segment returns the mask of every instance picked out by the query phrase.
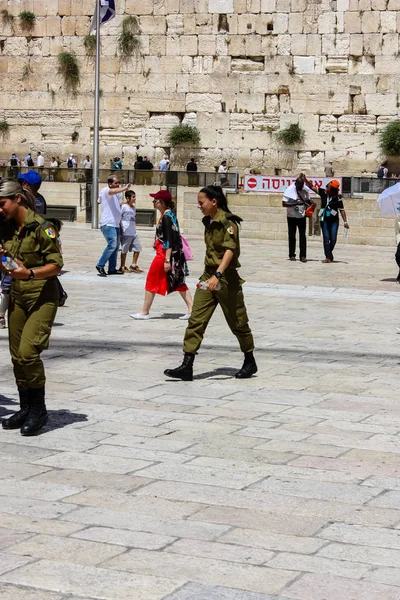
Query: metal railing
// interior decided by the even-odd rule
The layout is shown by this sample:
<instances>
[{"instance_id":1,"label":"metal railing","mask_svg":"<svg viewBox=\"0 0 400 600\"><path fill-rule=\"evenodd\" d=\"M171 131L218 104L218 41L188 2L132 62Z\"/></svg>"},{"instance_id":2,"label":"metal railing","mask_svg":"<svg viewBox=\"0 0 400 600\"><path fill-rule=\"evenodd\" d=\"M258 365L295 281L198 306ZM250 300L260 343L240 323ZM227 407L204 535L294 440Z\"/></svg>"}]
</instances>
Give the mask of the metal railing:
<instances>
[{"instance_id":1,"label":"metal railing","mask_svg":"<svg viewBox=\"0 0 400 600\"><path fill-rule=\"evenodd\" d=\"M183 186L199 188L217 183L230 192L238 192L239 176L237 172L222 174L211 172L162 171L154 170L149 171L143 170L125 169L119 170L99 169L99 182L105 184L110 176L117 176L122 184L130 183L134 185L163 186L172 187ZM72 183L92 183L92 170L80 168L69 169L64 167L44 167L33 169L41 174L43 181L48 181ZM25 167L0 166L0 177L17 177L21 173L25 173L33 168Z\"/></svg>"},{"instance_id":2,"label":"metal railing","mask_svg":"<svg viewBox=\"0 0 400 600\"><path fill-rule=\"evenodd\" d=\"M356 194L361 194L365 193L372 194L378 194L382 193L385 189L394 185L400 181L399 179L379 178L355 177L351 177L351 195Z\"/></svg>"}]
</instances>

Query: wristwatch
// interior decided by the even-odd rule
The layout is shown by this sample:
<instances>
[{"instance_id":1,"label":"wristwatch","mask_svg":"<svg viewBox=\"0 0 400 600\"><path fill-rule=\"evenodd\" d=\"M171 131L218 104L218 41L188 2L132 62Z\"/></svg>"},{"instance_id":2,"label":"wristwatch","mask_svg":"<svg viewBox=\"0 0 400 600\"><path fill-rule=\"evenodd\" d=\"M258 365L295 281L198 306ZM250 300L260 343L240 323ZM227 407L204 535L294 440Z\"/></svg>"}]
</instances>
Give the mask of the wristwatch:
<instances>
[{"instance_id":1,"label":"wristwatch","mask_svg":"<svg viewBox=\"0 0 400 600\"><path fill-rule=\"evenodd\" d=\"M219 280L221 278L223 274L219 271L217 271L216 270L215 275Z\"/></svg>"},{"instance_id":2,"label":"wristwatch","mask_svg":"<svg viewBox=\"0 0 400 600\"><path fill-rule=\"evenodd\" d=\"M31 268L30 271L30 273L27 279L27 281L33 280L34 278L35 273L34 272Z\"/></svg>"},{"instance_id":3,"label":"wristwatch","mask_svg":"<svg viewBox=\"0 0 400 600\"><path fill-rule=\"evenodd\" d=\"M165 259L165 263L168 263L168 265L171 261L167 259Z\"/></svg>"}]
</instances>

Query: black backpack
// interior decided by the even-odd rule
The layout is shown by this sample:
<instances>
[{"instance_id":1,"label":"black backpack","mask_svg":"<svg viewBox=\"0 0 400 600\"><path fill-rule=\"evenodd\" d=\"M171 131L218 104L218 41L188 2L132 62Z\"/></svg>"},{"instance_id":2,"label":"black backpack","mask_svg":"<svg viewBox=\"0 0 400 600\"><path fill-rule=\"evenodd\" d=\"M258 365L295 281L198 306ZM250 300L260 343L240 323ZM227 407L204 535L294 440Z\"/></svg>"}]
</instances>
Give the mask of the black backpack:
<instances>
[{"instance_id":1,"label":"black backpack","mask_svg":"<svg viewBox=\"0 0 400 600\"><path fill-rule=\"evenodd\" d=\"M10 165L14 167L17 166L18 166L18 162L16 158L11 158L10 161Z\"/></svg>"},{"instance_id":2,"label":"black backpack","mask_svg":"<svg viewBox=\"0 0 400 600\"><path fill-rule=\"evenodd\" d=\"M34 162L31 156L30 158L28 158L27 162L27 166L32 167L34 166Z\"/></svg>"},{"instance_id":3,"label":"black backpack","mask_svg":"<svg viewBox=\"0 0 400 600\"><path fill-rule=\"evenodd\" d=\"M68 158L67 163L67 167L69 168L73 168L73 162L71 158Z\"/></svg>"},{"instance_id":4,"label":"black backpack","mask_svg":"<svg viewBox=\"0 0 400 600\"><path fill-rule=\"evenodd\" d=\"M384 176L385 168L382 166L381 165L378 171L377 176L379 178L383 178Z\"/></svg>"}]
</instances>

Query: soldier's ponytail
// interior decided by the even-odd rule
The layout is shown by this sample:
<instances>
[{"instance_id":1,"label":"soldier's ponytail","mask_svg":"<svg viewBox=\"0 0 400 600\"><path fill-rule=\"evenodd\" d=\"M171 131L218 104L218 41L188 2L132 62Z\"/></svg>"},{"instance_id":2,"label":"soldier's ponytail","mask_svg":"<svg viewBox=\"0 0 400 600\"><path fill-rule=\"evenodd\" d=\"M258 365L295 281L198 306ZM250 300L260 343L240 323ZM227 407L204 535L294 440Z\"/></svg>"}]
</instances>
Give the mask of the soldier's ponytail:
<instances>
[{"instance_id":1,"label":"soldier's ponytail","mask_svg":"<svg viewBox=\"0 0 400 600\"><path fill-rule=\"evenodd\" d=\"M31 210L35 211L35 199L32 193L28 190L23 188L17 180L13 178L5 178L0 181L0 197L7 198L13 198L17 196L17 195L21 197L21 205Z\"/></svg>"},{"instance_id":2,"label":"soldier's ponytail","mask_svg":"<svg viewBox=\"0 0 400 600\"><path fill-rule=\"evenodd\" d=\"M232 214L229 209L227 199L220 186L210 185L202 188L200 191L202 193L210 200L216 199L217 204L218 208L229 214L229 219L239 225L243 220L242 218L236 215Z\"/></svg>"}]
</instances>

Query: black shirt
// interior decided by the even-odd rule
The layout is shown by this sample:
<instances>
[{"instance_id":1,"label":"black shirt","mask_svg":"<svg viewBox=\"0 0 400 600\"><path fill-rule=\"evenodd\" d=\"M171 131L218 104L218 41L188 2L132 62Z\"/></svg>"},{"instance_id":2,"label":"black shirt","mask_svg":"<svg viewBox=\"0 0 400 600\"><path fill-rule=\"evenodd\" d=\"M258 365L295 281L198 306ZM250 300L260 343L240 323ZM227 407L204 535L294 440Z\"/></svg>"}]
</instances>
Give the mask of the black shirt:
<instances>
[{"instance_id":1,"label":"black shirt","mask_svg":"<svg viewBox=\"0 0 400 600\"><path fill-rule=\"evenodd\" d=\"M197 172L197 166L196 162L192 162L192 161L187 164L186 169L187 172Z\"/></svg>"},{"instance_id":2,"label":"black shirt","mask_svg":"<svg viewBox=\"0 0 400 600\"><path fill-rule=\"evenodd\" d=\"M324 219L328 219L332 221L339 220L339 211L344 209L343 202L341 196L328 196L325 189L321 188L318 188L318 194L321 199L321 208L324 209L326 208ZM336 212L336 214L332 214L332 210Z\"/></svg>"}]
</instances>

